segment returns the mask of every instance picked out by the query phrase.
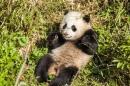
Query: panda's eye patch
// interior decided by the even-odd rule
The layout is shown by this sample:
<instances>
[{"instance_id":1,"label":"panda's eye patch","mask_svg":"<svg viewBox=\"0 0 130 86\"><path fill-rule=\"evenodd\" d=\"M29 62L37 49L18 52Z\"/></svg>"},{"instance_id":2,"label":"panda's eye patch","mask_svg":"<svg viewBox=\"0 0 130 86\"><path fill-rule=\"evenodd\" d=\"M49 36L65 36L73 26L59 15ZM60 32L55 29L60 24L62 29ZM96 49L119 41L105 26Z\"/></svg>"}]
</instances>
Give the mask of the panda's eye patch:
<instances>
[{"instance_id":1,"label":"panda's eye patch","mask_svg":"<svg viewBox=\"0 0 130 86\"><path fill-rule=\"evenodd\" d=\"M65 26L64 24L63 28L64 30L67 26L67 23L65 23Z\"/></svg>"},{"instance_id":2,"label":"panda's eye patch","mask_svg":"<svg viewBox=\"0 0 130 86\"><path fill-rule=\"evenodd\" d=\"M74 25L70 28L75 32L77 30L75 26Z\"/></svg>"}]
</instances>

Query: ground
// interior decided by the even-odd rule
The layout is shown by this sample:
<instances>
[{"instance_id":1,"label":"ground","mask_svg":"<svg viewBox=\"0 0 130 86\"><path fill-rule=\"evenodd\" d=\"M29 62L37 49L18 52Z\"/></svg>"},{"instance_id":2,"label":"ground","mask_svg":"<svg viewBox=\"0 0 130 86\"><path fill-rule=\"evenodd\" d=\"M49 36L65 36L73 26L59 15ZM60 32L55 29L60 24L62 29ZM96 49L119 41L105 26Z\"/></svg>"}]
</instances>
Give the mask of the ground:
<instances>
[{"instance_id":1,"label":"ground","mask_svg":"<svg viewBox=\"0 0 130 86\"><path fill-rule=\"evenodd\" d=\"M40 57L45 54L50 50L49 45L46 39L49 32L54 30L58 30L58 26L64 15L63 15L65 10L74 11L78 11L90 15L91 19L91 23L93 27L97 34L99 43L98 47L98 51L95 55L92 60L87 67L82 68L77 77L73 80L72 86L129 86L130 82L130 24L130 0L47 0L0 0L0 30L1 28L0 35L0 75L0 86L11 86L15 85L24 86L22 85L29 86L46 86L48 83L39 83L36 81L36 77L34 77L34 70L37 62ZM20 72L20 68L21 70L23 66L23 70ZM18 78L18 74L20 74L19 77Z\"/></svg>"}]
</instances>

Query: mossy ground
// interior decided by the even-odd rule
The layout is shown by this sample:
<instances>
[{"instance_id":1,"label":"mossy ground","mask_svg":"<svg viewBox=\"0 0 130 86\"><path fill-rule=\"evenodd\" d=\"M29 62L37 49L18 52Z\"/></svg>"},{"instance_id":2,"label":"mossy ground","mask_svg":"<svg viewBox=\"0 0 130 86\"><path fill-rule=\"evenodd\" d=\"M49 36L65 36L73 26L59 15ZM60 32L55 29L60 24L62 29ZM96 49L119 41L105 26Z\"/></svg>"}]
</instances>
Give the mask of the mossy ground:
<instances>
[{"instance_id":1,"label":"mossy ground","mask_svg":"<svg viewBox=\"0 0 130 86\"><path fill-rule=\"evenodd\" d=\"M130 1L128 0L47 0L0 0L0 86L12 86L16 83L17 76L24 61L25 57L26 47L30 45L27 62L22 73L18 84L22 83L28 86L37 86L46 85L46 83L38 84L34 75L34 69L39 58L41 56L47 53L49 49L48 44L46 40L47 34L51 31L58 30L58 24L62 20L63 16L65 10L76 11L83 12L81 13L89 14L91 18L91 23L96 32L98 36L99 47L97 52L88 66L83 68L80 72L78 76L71 85L74 86L130 86Z\"/></svg>"}]
</instances>

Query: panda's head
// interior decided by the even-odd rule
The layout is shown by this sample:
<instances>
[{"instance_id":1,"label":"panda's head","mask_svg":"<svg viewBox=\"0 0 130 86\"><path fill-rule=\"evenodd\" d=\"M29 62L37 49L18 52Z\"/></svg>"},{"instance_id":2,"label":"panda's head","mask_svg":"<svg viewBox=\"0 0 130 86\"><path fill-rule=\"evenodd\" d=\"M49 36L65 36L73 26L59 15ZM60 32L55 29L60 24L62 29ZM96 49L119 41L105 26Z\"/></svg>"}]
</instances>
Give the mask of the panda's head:
<instances>
[{"instance_id":1,"label":"panda's head","mask_svg":"<svg viewBox=\"0 0 130 86\"><path fill-rule=\"evenodd\" d=\"M82 36L87 30L91 29L90 21L90 17L88 15L84 15L84 14L78 12L72 11L73 12L69 12L65 13L65 16L62 21L60 25L60 31L65 39L68 40L76 40Z\"/></svg>"}]
</instances>

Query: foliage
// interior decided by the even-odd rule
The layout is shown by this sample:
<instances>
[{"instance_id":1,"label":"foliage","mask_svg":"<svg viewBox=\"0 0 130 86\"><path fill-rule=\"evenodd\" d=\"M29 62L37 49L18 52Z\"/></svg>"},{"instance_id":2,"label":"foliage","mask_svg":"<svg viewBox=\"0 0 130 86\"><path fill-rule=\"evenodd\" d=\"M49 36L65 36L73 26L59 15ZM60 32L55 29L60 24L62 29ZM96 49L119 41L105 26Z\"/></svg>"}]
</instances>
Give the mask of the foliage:
<instances>
[{"instance_id":1,"label":"foliage","mask_svg":"<svg viewBox=\"0 0 130 86\"><path fill-rule=\"evenodd\" d=\"M84 86L88 85L97 86L124 86L128 86L130 82L130 53L130 2L127 0L76 0L72 3L73 2L67 2L67 0L55 0L55 2L52 0L45 1L47 0L0 0L0 38L1 36L0 43L0 86L13 86L15 83L18 74L22 64L24 60L24 51L22 57L19 51L23 49L23 52L26 48L25 47L29 44L31 44L31 48L29 53L28 60L25 67L22 76L21 74L19 85L35 85L33 86L47 85L44 83L41 84L37 83L36 79L34 75L34 69L39 58L43 55L47 53L49 48L46 39L48 32L54 30L58 30L58 24L63 17L63 13L65 9L80 11L87 14L90 14L93 27L97 33L98 37L99 46L98 47L98 51L95 55L92 60L87 67L82 68L78 76L71 85L74 86ZM53 75L50 75L50 79L54 77Z\"/></svg>"},{"instance_id":2,"label":"foliage","mask_svg":"<svg viewBox=\"0 0 130 86\"><path fill-rule=\"evenodd\" d=\"M0 47L0 53L1 51L0 56L0 74L1 72L0 81L0 85L2 86L9 85L13 85L15 83L15 79L17 75L17 74L19 71L20 65L22 64L23 60L20 59L22 58L18 55L16 45L15 47L15 43L17 35L17 34L12 32L12 34L10 35L8 30L6 29L8 28L2 28L0 34L1 32ZM15 67L15 71L14 69Z\"/></svg>"}]
</instances>

